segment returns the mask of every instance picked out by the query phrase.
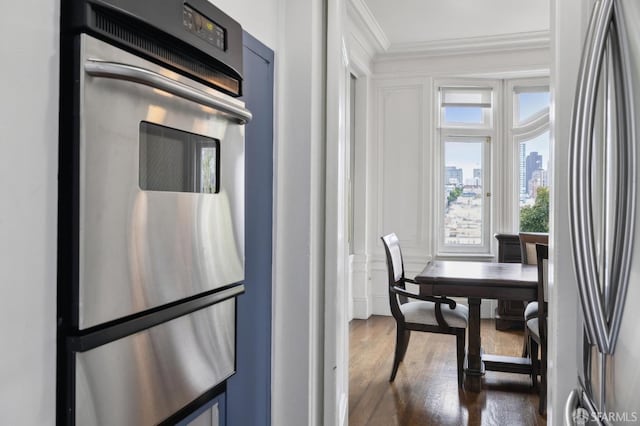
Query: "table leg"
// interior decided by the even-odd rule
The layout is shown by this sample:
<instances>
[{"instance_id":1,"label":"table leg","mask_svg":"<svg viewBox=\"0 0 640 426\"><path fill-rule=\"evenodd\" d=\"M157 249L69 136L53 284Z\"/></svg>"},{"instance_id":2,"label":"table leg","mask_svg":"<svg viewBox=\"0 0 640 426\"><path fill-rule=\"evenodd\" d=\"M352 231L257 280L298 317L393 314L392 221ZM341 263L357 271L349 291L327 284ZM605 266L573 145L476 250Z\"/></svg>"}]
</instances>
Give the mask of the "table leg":
<instances>
[{"instance_id":1,"label":"table leg","mask_svg":"<svg viewBox=\"0 0 640 426\"><path fill-rule=\"evenodd\" d=\"M465 372L465 388L470 391L477 392L481 391L481 378L484 373L482 364L481 347L480 324L480 310L481 298L468 298L469 308L468 337L467 360L467 368Z\"/></svg>"}]
</instances>

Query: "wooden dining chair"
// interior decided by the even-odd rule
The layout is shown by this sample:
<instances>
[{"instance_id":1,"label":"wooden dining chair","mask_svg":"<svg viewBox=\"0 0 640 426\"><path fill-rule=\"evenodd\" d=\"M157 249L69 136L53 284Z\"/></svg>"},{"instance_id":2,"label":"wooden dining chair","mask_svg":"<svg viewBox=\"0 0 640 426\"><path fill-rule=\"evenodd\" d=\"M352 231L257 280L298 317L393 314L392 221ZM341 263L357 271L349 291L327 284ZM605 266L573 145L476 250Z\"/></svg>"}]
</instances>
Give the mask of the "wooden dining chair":
<instances>
[{"instance_id":1,"label":"wooden dining chair","mask_svg":"<svg viewBox=\"0 0 640 426\"><path fill-rule=\"evenodd\" d=\"M548 246L543 244L536 244L536 253L538 273L538 308L536 316L531 318L526 322L526 326L529 336L529 353L531 354L533 383L535 388L538 373L540 375L539 410L540 414L544 415L546 411L547 377L547 321L548 299ZM538 345L540 348L540 359L538 359Z\"/></svg>"},{"instance_id":2,"label":"wooden dining chair","mask_svg":"<svg viewBox=\"0 0 640 426\"><path fill-rule=\"evenodd\" d=\"M457 304L454 300L444 297L438 297L424 296L410 292L406 288L406 283L418 284L413 280L405 277L403 261L399 241L396 235L392 233L381 238L385 248L388 273L388 285L390 308L397 325L396 345L392 370L389 381L392 382L395 378L400 363L404 358L409 341L411 331L419 331L455 335L457 348L457 372L458 384L461 388L463 381L463 367L464 363L466 330L468 322L468 307L463 304Z\"/></svg>"},{"instance_id":3,"label":"wooden dining chair","mask_svg":"<svg viewBox=\"0 0 640 426\"><path fill-rule=\"evenodd\" d=\"M548 233L519 232L521 255L521 261L525 264L536 265L537 263L536 245L541 244L548 245ZM526 306L524 310L524 323L526 324L528 320L536 317L538 310L538 301L530 301ZM525 326L524 329L525 333L524 338L522 356L525 357L528 355L529 341L529 336L527 327Z\"/></svg>"},{"instance_id":4,"label":"wooden dining chair","mask_svg":"<svg viewBox=\"0 0 640 426\"><path fill-rule=\"evenodd\" d=\"M548 243L549 233L527 232L520 232L519 235L521 254L521 258L523 264L537 265L536 244L543 244L547 245Z\"/></svg>"}]
</instances>

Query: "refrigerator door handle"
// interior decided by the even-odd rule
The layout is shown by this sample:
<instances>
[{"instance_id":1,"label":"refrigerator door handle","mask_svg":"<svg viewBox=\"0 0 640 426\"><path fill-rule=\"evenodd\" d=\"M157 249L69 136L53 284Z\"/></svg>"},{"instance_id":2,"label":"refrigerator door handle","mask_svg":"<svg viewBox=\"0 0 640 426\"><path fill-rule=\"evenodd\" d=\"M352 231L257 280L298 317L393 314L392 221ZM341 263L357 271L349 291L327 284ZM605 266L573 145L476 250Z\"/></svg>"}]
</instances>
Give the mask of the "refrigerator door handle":
<instances>
[{"instance_id":1,"label":"refrigerator door handle","mask_svg":"<svg viewBox=\"0 0 640 426\"><path fill-rule=\"evenodd\" d=\"M634 101L630 95L632 86L633 75L629 68L627 40L619 35L627 33L623 27L625 22L620 15L622 11L614 2L614 12L611 35L616 96L616 103L620 145L616 170L618 174L618 179L616 183L617 195L617 208L615 222L618 226L614 230L616 238L614 257L617 261L617 275L612 281L612 287L610 293L610 300L607 300L608 338L609 354L614 352L622 320L627 290L630 280L632 257L635 227L635 219L637 184L637 170L635 142L636 138L634 114Z\"/></svg>"},{"instance_id":2,"label":"refrigerator door handle","mask_svg":"<svg viewBox=\"0 0 640 426\"><path fill-rule=\"evenodd\" d=\"M570 231L574 255L574 264L586 328L592 342L596 343L600 351L607 351L607 336L605 322L605 315L597 283L596 253L594 243L591 184L588 173L592 160L592 151L590 147L594 130L594 110L596 102L599 80L610 22L613 12L613 0L600 0L594 5L587 32L579 73L573 112L571 134L569 179L570 191L569 207L570 211Z\"/></svg>"},{"instance_id":3,"label":"refrigerator door handle","mask_svg":"<svg viewBox=\"0 0 640 426\"><path fill-rule=\"evenodd\" d=\"M576 422L574 418L577 412L576 411L579 406L580 396L581 391L578 389L573 389L570 393L565 403L564 412L564 425L574 425Z\"/></svg>"},{"instance_id":4,"label":"refrigerator door handle","mask_svg":"<svg viewBox=\"0 0 640 426\"><path fill-rule=\"evenodd\" d=\"M582 388L574 388L569 394L565 403L564 409L563 424L566 426L581 426L587 424L596 424L599 426L611 426L610 422L597 411L587 393Z\"/></svg>"},{"instance_id":5,"label":"refrigerator door handle","mask_svg":"<svg viewBox=\"0 0 640 426\"><path fill-rule=\"evenodd\" d=\"M626 40L620 37L618 25L624 25L624 20L619 16L621 12L612 0L599 0L594 7L590 21L580 68L572 121L569 183L570 187L570 228L579 293L587 331L590 339L602 354L610 354L614 352L623 314L625 299L629 282L633 241L629 236L633 235L635 226L636 178L635 130L633 116L633 101L628 94L631 88L631 74L629 70ZM598 88L607 46L610 52L611 80L609 84L615 97L615 126L618 130L613 139L606 140L608 144L617 143L616 155L606 161L606 168L614 171L614 175L606 185L605 190L612 193L615 200L612 210L605 213L604 223L608 225L614 239L610 253L605 253L605 269L607 276L603 277L606 288L602 292L595 242L592 202L592 184L589 171L593 160L593 141Z\"/></svg>"}]
</instances>

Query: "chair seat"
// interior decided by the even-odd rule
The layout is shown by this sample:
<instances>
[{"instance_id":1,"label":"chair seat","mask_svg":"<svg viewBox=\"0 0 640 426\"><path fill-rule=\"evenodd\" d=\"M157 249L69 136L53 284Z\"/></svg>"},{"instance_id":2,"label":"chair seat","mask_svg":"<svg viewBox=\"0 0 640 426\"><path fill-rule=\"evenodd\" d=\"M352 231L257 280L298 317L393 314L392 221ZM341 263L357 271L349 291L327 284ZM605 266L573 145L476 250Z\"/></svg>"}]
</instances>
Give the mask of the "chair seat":
<instances>
[{"instance_id":1,"label":"chair seat","mask_svg":"<svg viewBox=\"0 0 640 426\"><path fill-rule=\"evenodd\" d=\"M525 321L528 321L538 315L538 303L539 302L536 301L528 303L525 309L524 314Z\"/></svg>"},{"instance_id":2,"label":"chair seat","mask_svg":"<svg viewBox=\"0 0 640 426\"><path fill-rule=\"evenodd\" d=\"M538 337L540 336L539 331L539 321L538 317L535 317L531 319L526 323L528 329L531 334L536 336Z\"/></svg>"},{"instance_id":3,"label":"chair seat","mask_svg":"<svg viewBox=\"0 0 640 426\"><path fill-rule=\"evenodd\" d=\"M400 307L406 322L438 326L438 323L435 314L435 303L428 301L414 301L403 304ZM457 304L455 308L451 310L447 304L441 306L442 313L445 320L450 327L459 328L467 328L468 320L469 311L467 306L462 304Z\"/></svg>"}]
</instances>

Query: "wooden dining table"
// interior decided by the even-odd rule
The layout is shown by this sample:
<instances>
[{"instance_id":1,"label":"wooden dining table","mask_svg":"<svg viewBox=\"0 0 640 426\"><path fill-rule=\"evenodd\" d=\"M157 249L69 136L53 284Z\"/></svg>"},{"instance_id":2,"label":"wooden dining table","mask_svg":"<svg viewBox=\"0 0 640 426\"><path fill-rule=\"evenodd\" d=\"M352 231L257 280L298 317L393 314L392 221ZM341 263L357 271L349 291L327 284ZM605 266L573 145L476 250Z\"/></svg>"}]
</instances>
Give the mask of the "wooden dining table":
<instances>
[{"instance_id":1,"label":"wooden dining table","mask_svg":"<svg viewBox=\"0 0 640 426\"><path fill-rule=\"evenodd\" d=\"M415 280L419 285L419 294L433 296L467 297L469 306L467 364L465 371L465 389L476 392L480 392L482 385L482 377L486 370L528 374L532 371L530 359L500 355L484 354L481 347L480 322L480 307L482 299L501 299L531 301L537 299L537 266L514 263L474 262L460 261L430 261L421 273L416 276Z\"/></svg>"}]
</instances>

